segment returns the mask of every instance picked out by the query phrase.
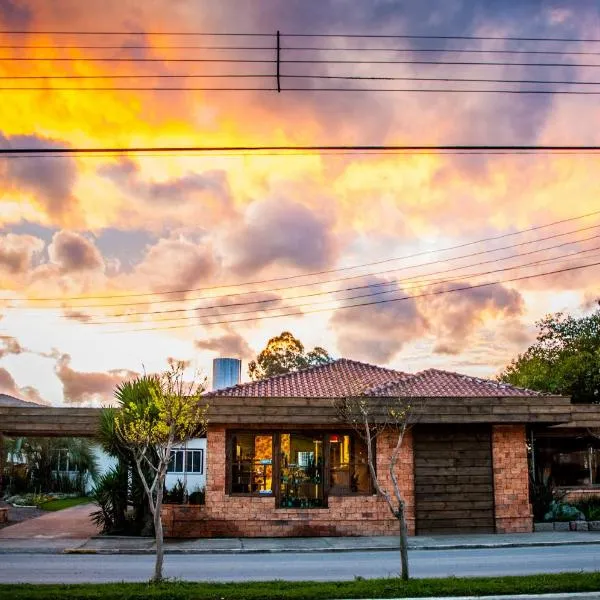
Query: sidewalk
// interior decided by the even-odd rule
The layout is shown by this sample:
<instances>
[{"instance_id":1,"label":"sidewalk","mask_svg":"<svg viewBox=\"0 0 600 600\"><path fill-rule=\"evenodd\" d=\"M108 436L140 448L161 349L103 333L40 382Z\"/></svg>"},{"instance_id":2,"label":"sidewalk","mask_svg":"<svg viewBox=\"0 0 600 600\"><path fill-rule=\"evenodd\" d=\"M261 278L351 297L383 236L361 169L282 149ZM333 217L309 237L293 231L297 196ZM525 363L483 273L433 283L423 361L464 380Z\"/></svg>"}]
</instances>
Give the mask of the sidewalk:
<instances>
[{"instance_id":1,"label":"sidewalk","mask_svg":"<svg viewBox=\"0 0 600 600\"><path fill-rule=\"evenodd\" d=\"M399 543L396 537L381 536L377 537L329 537L307 538L217 538L166 540L165 549L166 554L234 554L257 553L304 553L370 551L395 551ZM421 536L409 538L409 549L414 550L438 550L553 546L592 544L600 544L600 532L540 532L531 534L498 534ZM154 552L154 542L153 538L105 536L98 536L88 539L54 540L50 545L48 539L0 539L0 554L11 553L56 553L109 554L149 554Z\"/></svg>"}]
</instances>

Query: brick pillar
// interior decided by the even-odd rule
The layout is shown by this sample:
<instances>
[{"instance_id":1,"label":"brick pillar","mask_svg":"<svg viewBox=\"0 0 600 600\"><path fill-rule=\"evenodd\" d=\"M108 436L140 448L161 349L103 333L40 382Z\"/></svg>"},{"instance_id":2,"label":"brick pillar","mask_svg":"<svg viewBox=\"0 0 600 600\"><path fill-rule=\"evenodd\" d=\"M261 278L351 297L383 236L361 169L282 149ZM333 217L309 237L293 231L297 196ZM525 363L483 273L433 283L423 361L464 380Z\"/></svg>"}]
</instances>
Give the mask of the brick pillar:
<instances>
[{"instance_id":1,"label":"brick pillar","mask_svg":"<svg viewBox=\"0 0 600 600\"><path fill-rule=\"evenodd\" d=\"M206 467L206 502L207 508L216 502L221 501L225 493L226 450L226 433L224 428L213 428L209 427L206 434L207 440L206 456L207 460Z\"/></svg>"},{"instance_id":2,"label":"brick pillar","mask_svg":"<svg viewBox=\"0 0 600 600\"><path fill-rule=\"evenodd\" d=\"M526 443L526 433L524 425L495 425L492 429L492 443L495 507L495 524L497 533L526 533L531 532L533 523L531 506L529 502L529 476Z\"/></svg>"},{"instance_id":3,"label":"brick pillar","mask_svg":"<svg viewBox=\"0 0 600 600\"><path fill-rule=\"evenodd\" d=\"M414 471L413 436L409 429L405 434L401 448L396 471L400 490L406 505L406 512L407 526L409 535L415 535L415 504ZM388 431L377 438L376 459L376 468L379 480L383 488L393 496L393 486L389 472L389 465L392 451L397 441L397 434L392 431Z\"/></svg>"}]
</instances>

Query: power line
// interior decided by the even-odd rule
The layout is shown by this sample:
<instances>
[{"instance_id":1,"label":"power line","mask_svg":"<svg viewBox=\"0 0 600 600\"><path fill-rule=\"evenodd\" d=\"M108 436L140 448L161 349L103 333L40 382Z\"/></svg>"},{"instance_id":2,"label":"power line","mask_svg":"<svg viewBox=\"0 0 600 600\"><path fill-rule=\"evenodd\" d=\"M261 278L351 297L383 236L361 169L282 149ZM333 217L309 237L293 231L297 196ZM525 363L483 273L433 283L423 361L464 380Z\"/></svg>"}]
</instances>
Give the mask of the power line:
<instances>
[{"instance_id":1,"label":"power line","mask_svg":"<svg viewBox=\"0 0 600 600\"><path fill-rule=\"evenodd\" d=\"M574 43L600 43L600 38L573 38L539 37L499 36L438 35L398 34L329 33L284 33L283 37L298 38L351 38L374 39L417 39L499 41L563 42ZM134 36L138 35L149 36L186 36L209 37L264 37L271 38L275 36L274 32L211 32L189 31L137 31L67 30L0 30L0 35L73 35Z\"/></svg>"},{"instance_id":2,"label":"power line","mask_svg":"<svg viewBox=\"0 0 600 600\"><path fill-rule=\"evenodd\" d=\"M394 280L363 285L323 292L317 292L289 297L277 298L226 304L190 307L178 309L124 313L109 315L105 318L123 318L194 311L215 310L222 311L224 309L242 307L259 304L267 304L347 292L353 292L361 290L394 286L401 286L402 290L426 287L437 284L456 281L456 277L447 278L450 273L459 270L516 258L558 248L567 245L599 238L595 236L586 239L575 241L525 253L481 262L426 274L425 276L440 274L444 273L445 277L422 280L418 280L417 276L401 280ZM483 272L461 275L459 279L471 279L495 273L513 270L555 261L563 261L568 258L600 250L600 247L575 251L561 256L542 259L531 262ZM374 291L350 297L338 298L327 298L321 301L316 301L292 306L301 307L382 295L396 292L399 290L386 290L382 291ZM159 319L158 322L196 318L202 318L220 316L221 312L214 315L196 315L192 317L184 317L172 319ZM85 323L92 325L118 324L124 321L96 320ZM264 309L255 308L248 311L226 313L230 315L244 314L261 310L279 310L280 307L268 307ZM405 286L406 282L413 285Z\"/></svg>"},{"instance_id":3,"label":"power line","mask_svg":"<svg viewBox=\"0 0 600 600\"><path fill-rule=\"evenodd\" d=\"M440 65L463 66L503 66L564 67L599 68L600 64L596 63L586 63L522 62L490 61L446 61L424 60L362 60L340 59L289 59L281 58L279 64L309 64L314 65L319 64L330 65L337 64L370 65L378 64L389 65ZM279 61L273 59L207 58L172 58L96 57L0 57L0 62L91 62L144 63L212 63L245 64L274 64Z\"/></svg>"},{"instance_id":4,"label":"power line","mask_svg":"<svg viewBox=\"0 0 600 600\"><path fill-rule=\"evenodd\" d=\"M384 76L340 75L313 75L291 74L289 75L281 75L281 79L347 80L370 81L407 81L440 82L497 83L564 85L599 86L600 81L562 80L516 79L474 78L446 77L406 77ZM0 80L92 80L115 79L180 79L253 78L273 78L273 74L163 74L149 75L145 74L109 75L0 75Z\"/></svg>"},{"instance_id":5,"label":"power line","mask_svg":"<svg viewBox=\"0 0 600 600\"><path fill-rule=\"evenodd\" d=\"M595 152L600 151L600 145L482 145L299 145L295 146L289 145L207 146L151 146L113 147L58 147L48 148L6 147L0 148L0 155L59 154L69 155L74 154L121 153L168 153L195 152L199 153L240 152L250 153L266 151L285 152L320 152L337 151L360 152L383 151L399 151L407 153L416 152L471 152L475 153L484 151L503 152L525 151L530 152Z\"/></svg>"},{"instance_id":6,"label":"power line","mask_svg":"<svg viewBox=\"0 0 600 600\"><path fill-rule=\"evenodd\" d=\"M183 299L182 301L195 301L216 298L226 298L263 293L269 293L309 287L315 285L335 283L368 277L385 275L391 273L469 258L524 246L599 228L600 224L591 226L505 246L497 248L486 249L460 256L434 260L417 265L410 265L380 271L342 277L325 281L309 282L287 286L264 289L244 291L228 294L219 294L212 296L202 296L198 298ZM316 276L358 268L362 268L425 255L448 250L448 249L427 251L403 257L386 259L362 265L328 270L311 274L282 277L243 284L218 286L166 292L167 293L188 293L198 291L207 291L253 284L261 284L300 278L301 277ZM75 309L90 308L111 308L123 306L130 306L179 302L179 300L170 300L166 299L158 300L152 299L140 302L133 302L85 305L80 304L67 307L63 305L54 308L71 308ZM539 226L532 229L489 238L483 241L489 241L508 237L546 227ZM155 295L158 293L119 296L115 296L116 299ZM482 242L469 242L449 249L456 249L476 244ZM102 297L79 297L85 300L112 298L109 296ZM76 296L69 300L77 300ZM58 300L65 301L64 297ZM47 306L38 308L51 308ZM8 297L5 301L11 301ZM542 250L553 249L547 248Z\"/></svg>"},{"instance_id":7,"label":"power line","mask_svg":"<svg viewBox=\"0 0 600 600\"><path fill-rule=\"evenodd\" d=\"M600 91L537 89L533 90L498 89L438 88L433 89L411 88L354 88L348 87L344 88L292 87L284 87L280 91L293 92L382 92L405 93L478 93L540 95L548 94L555 95L590 96L600 95ZM80 92L93 91L110 91L114 92L129 91L163 92L184 91L223 92L255 91L274 92L279 91L277 87L144 87L41 87L8 86L10 87L0 87L0 91L34 91L38 92L61 91L76 91Z\"/></svg>"},{"instance_id":8,"label":"power line","mask_svg":"<svg viewBox=\"0 0 600 600\"><path fill-rule=\"evenodd\" d=\"M333 309L329 308L313 309L313 310L279 314L281 315L265 315L240 319L229 319L209 322L198 324L204 326L228 324L294 316L303 316L309 314L334 311L358 307L410 300L425 297L441 295L476 289L504 283L509 283L542 277L550 275L573 271L600 265L600 261L588 264L575 266L533 275L529 275L479 284L465 286L448 290L440 290L390 299L384 299L338 307ZM127 329L127 333L135 332L178 329L192 327L189 325L172 325L165 327L152 327L132 329ZM123 331L113 330L106 333L120 333Z\"/></svg>"},{"instance_id":9,"label":"power line","mask_svg":"<svg viewBox=\"0 0 600 600\"><path fill-rule=\"evenodd\" d=\"M600 52L588 51L548 50L483 49L459 48L405 48L383 47L322 47L282 46L280 51L285 52L312 51L317 52L384 52L407 53L442 53L493 54L533 55L595 56L599 56ZM181 46L165 45L80 45L73 46L55 45L0 45L0 49L21 50L38 49L67 50L71 51L77 50L189 50L240 51L274 51L274 46L241 46L185 45Z\"/></svg>"}]
</instances>

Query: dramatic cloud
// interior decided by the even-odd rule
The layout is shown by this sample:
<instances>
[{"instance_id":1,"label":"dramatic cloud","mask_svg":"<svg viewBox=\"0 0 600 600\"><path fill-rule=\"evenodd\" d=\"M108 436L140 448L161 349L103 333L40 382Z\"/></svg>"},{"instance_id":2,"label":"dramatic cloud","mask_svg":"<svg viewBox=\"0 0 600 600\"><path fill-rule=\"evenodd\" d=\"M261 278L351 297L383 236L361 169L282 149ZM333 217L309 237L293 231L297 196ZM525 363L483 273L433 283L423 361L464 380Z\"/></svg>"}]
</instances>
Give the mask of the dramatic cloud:
<instances>
[{"instance_id":1,"label":"dramatic cloud","mask_svg":"<svg viewBox=\"0 0 600 600\"><path fill-rule=\"evenodd\" d=\"M42 398L38 390L31 386L19 387L10 373L5 369L0 367L0 392L17 398L33 402L39 404L50 404Z\"/></svg>"},{"instance_id":2,"label":"dramatic cloud","mask_svg":"<svg viewBox=\"0 0 600 600\"><path fill-rule=\"evenodd\" d=\"M219 200L229 202L229 192L226 173L221 170L209 171L201 173L190 172L180 177L157 182L144 180L137 165L129 159L118 164L104 166L99 170L99 174L110 179L127 192L138 197L142 197L151 202L174 204L182 203L192 199L195 194L207 192L216 196Z\"/></svg>"},{"instance_id":3,"label":"dramatic cloud","mask_svg":"<svg viewBox=\"0 0 600 600\"><path fill-rule=\"evenodd\" d=\"M202 340L197 340L194 342L196 349L214 352L221 357L225 357L238 358L246 360L253 358L254 354L244 337L234 331L230 331L220 336Z\"/></svg>"},{"instance_id":4,"label":"dramatic cloud","mask_svg":"<svg viewBox=\"0 0 600 600\"><path fill-rule=\"evenodd\" d=\"M69 158L52 159L41 157L30 156L0 162L0 176L3 180L3 193L23 191L33 194L35 200L50 216L58 219L66 217L67 213L74 210L76 201L71 193L77 177L77 170L75 162ZM43 149L63 147L64 143L31 135L19 135L7 137L0 133L0 148L21 147L36 149Z\"/></svg>"},{"instance_id":5,"label":"dramatic cloud","mask_svg":"<svg viewBox=\"0 0 600 600\"><path fill-rule=\"evenodd\" d=\"M76 273L86 271L100 270L104 268L104 261L102 255L93 243L85 237L77 233L64 230L54 234L52 241L48 248L49 257L52 262L58 265L62 273Z\"/></svg>"},{"instance_id":6,"label":"dramatic cloud","mask_svg":"<svg viewBox=\"0 0 600 600\"><path fill-rule=\"evenodd\" d=\"M106 404L111 402L116 385L126 380L136 377L139 373L126 369L117 369L106 372L82 372L74 370L71 366L71 356L67 354L61 354L58 359L55 368L55 372L63 387L63 395L65 403L78 404Z\"/></svg>"},{"instance_id":7,"label":"dramatic cloud","mask_svg":"<svg viewBox=\"0 0 600 600\"><path fill-rule=\"evenodd\" d=\"M38 238L30 235L20 235L9 233L4 235L0 235L0 274L4 272L10 275L21 275L26 274L31 267L34 256L44 248L44 242Z\"/></svg>"},{"instance_id":8,"label":"dramatic cloud","mask_svg":"<svg viewBox=\"0 0 600 600\"><path fill-rule=\"evenodd\" d=\"M26 351L20 344L17 339L11 336L4 335L0 335L0 359L10 354L17 355Z\"/></svg>"},{"instance_id":9,"label":"dramatic cloud","mask_svg":"<svg viewBox=\"0 0 600 600\"><path fill-rule=\"evenodd\" d=\"M137 265L131 275L123 278L124 284L137 284L138 289L149 289L157 291L167 290L188 289L199 286L214 274L216 267L215 260L210 245L203 243L197 243L183 236L173 238L162 238L155 244L149 247L141 263Z\"/></svg>"},{"instance_id":10,"label":"dramatic cloud","mask_svg":"<svg viewBox=\"0 0 600 600\"><path fill-rule=\"evenodd\" d=\"M6 29L23 29L29 26L33 17L32 10L22 2L18 0L3 0L0 4L0 23L4 24Z\"/></svg>"},{"instance_id":11,"label":"dramatic cloud","mask_svg":"<svg viewBox=\"0 0 600 600\"><path fill-rule=\"evenodd\" d=\"M330 324L337 337L337 345L343 356L383 364L387 363L397 355L406 343L421 337L427 330L427 322L421 313L415 300L410 299L394 302L388 302L354 308L337 310L331 319ZM372 277L368 280L369 290L374 293L386 290L394 292L380 297L384 299L399 298L405 296L401 288L397 286L380 287L375 285L384 283L384 279ZM359 302L355 300L346 303L351 304Z\"/></svg>"},{"instance_id":12,"label":"dramatic cloud","mask_svg":"<svg viewBox=\"0 0 600 600\"><path fill-rule=\"evenodd\" d=\"M431 296L421 299L420 304L422 311L428 318L432 332L436 337L434 352L442 354L458 354L468 343L470 335L486 320L518 316L524 310L524 301L520 293L516 290L510 289L500 284L494 284L486 287L472 288L453 293L442 293L437 296ZM431 291L444 292L459 287L465 287L464 282L448 282L434 287Z\"/></svg>"},{"instance_id":13,"label":"dramatic cloud","mask_svg":"<svg viewBox=\"0 0 600 600\"><path fill-rule=\"evenodd\" d=\"M331 264L336 253L331 231L331 223L324 217L322 212L311 211L302 204L283 199L253 202L247 209L243 224L229 235L227 249L231 256L232 268L238 273L256 272L274 263L304 269L317 269Z\"/></svg>"}]
</instances>

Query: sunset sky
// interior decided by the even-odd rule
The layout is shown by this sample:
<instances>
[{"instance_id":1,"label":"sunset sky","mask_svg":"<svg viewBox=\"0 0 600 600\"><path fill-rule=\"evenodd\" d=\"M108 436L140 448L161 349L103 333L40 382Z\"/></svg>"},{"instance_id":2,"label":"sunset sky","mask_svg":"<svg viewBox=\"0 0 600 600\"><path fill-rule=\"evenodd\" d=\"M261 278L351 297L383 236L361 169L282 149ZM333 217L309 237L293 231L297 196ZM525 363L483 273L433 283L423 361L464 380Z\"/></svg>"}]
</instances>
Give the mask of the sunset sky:
<instances>
[{"instance_id":1,"label":"sunset sky","mask_svg":"<svg viewBox=\"0 0 600 600\"><path fill-rule=\"evenodd\" d=\"M137 373L159 371L174 357L209 376L213 357L238 356L247 363L272 336L289 329L309 347L324 346L331 354L415 372L432 366L490 378L535 339L534 321L559 309L578 315L592 310L599 295L600 266L515 282L503 280L600 261L600 214L445 252L438 251L600 211L598 154L328 154L323 152L201 155L188 152L180 155L103 154L96 156L0 157L0 392L56 405L100 404L109 401L116 383ZM168 62L164 59L273 59L274 37L177 36L171 32L282 33L282 59L344 59L347 63L282 64L282 74L507 79L599 82L584 89L600 91L600 56L564 52L600 53L600 42L513 42L506 37L600 39L600 9L597 2L492 1L298 0L198 1L0 0L0 31L0 43L0 87L31 86L37 90L0 90L0 148L173 146L523 144L600 144L600 106L595 95L381 92L376 87L442 87L429 83L322 80L319 86L346 87L349 91L285 91L285 87L310 87L310 80L284 79L284 91L114 90L118 87L274 87L273 63ZM372 47L410 50L400 55L388 49L370 57L389 60L555 62L559 67L389 64L357 64ZM292 33L500 37L487 40L285 37ZM344 310L339 299L384 291L370 300L415 297ZM263 50L182 49L202 45L267 47ZM261 79L189 78L217 74L267 75ZM496 89L542 89L539 84L495 84ZM122 32L118 35L48 34L57 31ZM558 51L554 54L497 54L501 50ZM501 283L449 293L436 292L494 281ZM456 54L443 49L494 50L490 53ZM62 87L113 88L87 91L54 89ZM330 48L312 51L287 49L296 46ZM272 315L302 311L308 314L276 318ZM325 292L352 287L361 289L330 295ZM483 251L521 243L518 247L488 253ZM55 79L75 75L102 79ZM477 90L495 85L466 83ZM5 79L30 75L47 79Z\"/></svg>"}]
</instances>

